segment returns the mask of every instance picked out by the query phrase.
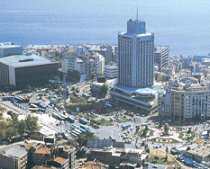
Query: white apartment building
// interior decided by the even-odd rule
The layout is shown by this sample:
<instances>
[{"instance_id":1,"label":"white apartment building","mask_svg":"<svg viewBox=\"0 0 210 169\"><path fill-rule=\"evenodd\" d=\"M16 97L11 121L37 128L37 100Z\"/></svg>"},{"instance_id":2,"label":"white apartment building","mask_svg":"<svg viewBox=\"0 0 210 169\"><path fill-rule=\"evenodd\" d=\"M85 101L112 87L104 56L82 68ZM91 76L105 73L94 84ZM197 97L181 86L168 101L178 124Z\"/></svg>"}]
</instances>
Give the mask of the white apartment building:
<instances>
[{"instance_id":1,"label":"white apartment building","mask_svg":"<svg viewBox=\"0 0 210 169\"><path fill-rule=\"evenodd\" d=\"M169 59L169 47L165 46L159 46L155 48L155 52L154 56L155 60L155 63L158 67L161 72L168 67Z\"/></svg>"},{"instance_id":2,"label":"white apartment building","mask_svg":"<svg viewBox=\"0 0 210 169\"><path fill-rule=\"evenodd\" d=\"M188 84L179 83L179 84L172 88L168 90L163 100L163 102L161 106L161 112L163 116L165 116L169 117L174 121L180 122L182 123L194 121L205 120L210 118L210 89L207 85L205 86L200 85L199 83L195 83L189 84L189 81Z\"/></svg>"},{"instance_id":3,"label":"white apartment building","mask_svg":"<svg viewBox=\"0 0 210 169\"><path fill-rule=\"evenodd\" d=\"M110 65L112 64L108 65L105 66L105 70L104 74L107 79L113 79L118 77L118 66L115 64Z\"/></svg>"}]
</instances>

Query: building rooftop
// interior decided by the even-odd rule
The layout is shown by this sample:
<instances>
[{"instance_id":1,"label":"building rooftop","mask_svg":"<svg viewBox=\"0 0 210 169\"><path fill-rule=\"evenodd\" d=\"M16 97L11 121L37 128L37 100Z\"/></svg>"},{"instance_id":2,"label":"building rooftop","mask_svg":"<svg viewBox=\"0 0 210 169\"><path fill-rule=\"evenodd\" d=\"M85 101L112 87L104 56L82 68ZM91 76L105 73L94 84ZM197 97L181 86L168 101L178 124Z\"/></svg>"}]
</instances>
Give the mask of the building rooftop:
<instances>
[{"instance_id":1,"label":"building rooftop","mask_svg":"<svg viewBox=\"0 0 210 169\"><path fill-rule=\"evenodd\" d=\"M210 145L202 145L200 146L199 146L188 151L190 154L198 155L199 156L203 158L210 156Z\"/></svg>"},{"instance_id":2,"label":"building rooftop","mask_svg":"<svg viewBox=\"0 0 210 169\"><path fill-rule=\"evenodd\" d=\"M136 37L138 38L143 37L148 38L146 37L150 37L155 34L151 33L147 33L139 34L132 34L125 32L121 32L123 33L119 33L119 35L124 36L131 38Z\"/></svg>"},{"instance_id":3,"label":"building rooftop","mask_svg":"<svg viewBox=\"0 0 210 169\"><path fill-rule=\"evenodd\" d=\"M21 158L26 155L27 155L27 152L24 146L22 145L11 145L9 146L8 146L2 149L0 149L0 154L1 154L8 157Z\"/></svg>"},{"instance_id":4,"label":"building rooftop","mask_svg":"<svg viewBox=\"0 0 210 169\"><path fill-rule=\"evenodd\" d=\"M122 87L117 87L118 89L126 93L132 94L133 93L144 95L156 95L157 93L154 89L150 88L136 88Z\"/></svg>"},{"instance_id":5,"label":"building rooftop","mask_svg":"<svg viewBox=\"0 0 210 169\"><path fill-rule=\"evenodd\" d=\"M50 148L47 147L43 145L39 145L41 146L37 148L35 152L37 154L47 155L51 153Z\"/></svg>"},{"instance_id":6,"label":"building rooftop","mask_svg":"<svg viewBox=\"0 0 210 169\"><path fill-rule=\"evenodd\" d=\"M155 49L155 53L160 53L164 50L166 50L170 48L167 46L157 46Z\"/></svg>"},{"instance_id":7,"label":"building rooftop","mask_svg":"<svg viewBox=\"0 0 210 169\"><path fill-rule=\"evenodd\" d=\"M62 157L57 157L53 160L56 162L62 165L66 162L67 159L66 159Z\"/></svg>"},{"instance_id":8,"label":"building rooftop","mask_svg":"<svg viewBox=\"0 0 210 169\"><path fill-rule=\"evenodd\" d=\"M143 89L138 89L135 91L139 94L147 95L150 94L154 94L154 95L158 93L154 90L150 88L141 88Z\"/></svg>"},{"instance_id":9,"label":"building rooftop","mask_svg":"<svg viewBox=\"0 0 210 169\"><path fill-rule=\"evenodd\" d=\"M84 63L84 61L80 58L76 58L76 62L79 63Z\"/></svg>"},{"instance_id":10,"label":"building rooftop","mask_svg":"<svg viewBox=\"0 0 210 169\"><path fill-rule=\"evenodd\" d=\"M87 162L80 167L80 169L104 169L109 168L107 166L99 162L94 162L90 161L88 162Z\"/></svg>"},{"instance_id":11,"label":"building rooftop","mask_svg":"<svg viewBox=\"0 0 210 169\"><path fill-rule=\"evenodd\" d=\"M50 64L54 63L49 60L43 57L36 55L28 55L30 56L24 55L12 55L14 56L3 57L5 58L0 58L0 63L7 64L5 65L16 67L14 68L22 67L35 66L49 64Z\"/></svg>"},{"instance_id":12,"label":"building rooftop","mask_svg":"<svg viewBox=\"0 0 210 169\"><path fill-rule=\"evenodd\" d=\"M44 166L35 166L31 169L56 169L58 168L50 166L46 166L42 165Z\"/></svg>"},{"instance_id":13,"label":"building rooftop","mask_svg":"<svg viewBox=\"0 0 210 169\"><path fill-rule=\"evenodd\" d=\"M106 65L105 68L108 69L118 69L118 66L115 64L111 64L113 65Z\"/></svg>"}]
</instances>

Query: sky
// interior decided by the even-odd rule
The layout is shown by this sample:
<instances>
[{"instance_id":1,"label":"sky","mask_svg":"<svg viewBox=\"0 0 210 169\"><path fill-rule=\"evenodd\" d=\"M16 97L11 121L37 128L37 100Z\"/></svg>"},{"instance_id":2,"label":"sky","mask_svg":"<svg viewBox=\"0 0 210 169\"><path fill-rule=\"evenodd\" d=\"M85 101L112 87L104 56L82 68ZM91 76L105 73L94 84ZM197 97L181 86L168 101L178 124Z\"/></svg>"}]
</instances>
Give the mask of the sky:
<instances>
[{"instance_id":1,"label":"sky","mask_svg":"<svg viewBox=\"0 0 210 169\"><path fill-rule=\"evenodd\" d=\"M33 41L29 39L40 37L40 42L44 41L44 36L37 33L46 31L45 36L48 41L51 37L56 39L63 40L65 37L63 32L67 32L72 41L79 41L82 34L85 41L101 41L116 42L116 36L117 32L125 31L126 21L130 18L135 18L136 14L136 8L139 7L140 18L142 18L146 21L148 30L155 33L157 42L164 45L169 45L172 47L172 51L176 52L180 50L185 53L206 53L210 47L210 0L162 0L160 1L154 0L75 0L0 0L0 36L4 34L3 38L11 39L13 38L17 38L18 43L21 39L28 43ZM57 33L58 37L52 37L52 35L56 35ZM85 36L85 34L90 34L90 36ZM15 35L15 31L17 31L17 35ZM31 33L29 36L30 30L31 28Z\"/></svg>"}]
</instances>

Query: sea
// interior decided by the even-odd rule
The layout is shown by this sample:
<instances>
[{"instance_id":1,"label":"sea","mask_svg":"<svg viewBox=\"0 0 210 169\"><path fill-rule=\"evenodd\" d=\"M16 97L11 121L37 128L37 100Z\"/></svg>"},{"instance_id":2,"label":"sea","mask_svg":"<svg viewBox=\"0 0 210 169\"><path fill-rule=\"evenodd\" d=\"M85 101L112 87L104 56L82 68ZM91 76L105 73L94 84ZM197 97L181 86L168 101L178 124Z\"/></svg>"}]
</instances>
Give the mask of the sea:
<instances>
[{"instance_id":1,"label":"sea","mask_svg":"<svg viewBox=\"0 0 210 169\"><path fill-rule=\"evenodd\" d=\"M0 0L0 42L12 42L23 45L34 44L70 44L93 43L98 43L117 44L117 34L126 30L126 23L129 18L135 19L138 7L138 18L146 21L148 32L155 32L155 45L166 45L170 46L171 55L181 55L186 56L201 55L201 56L210 54L210 0Z\"/></svg>"}]
</instances>

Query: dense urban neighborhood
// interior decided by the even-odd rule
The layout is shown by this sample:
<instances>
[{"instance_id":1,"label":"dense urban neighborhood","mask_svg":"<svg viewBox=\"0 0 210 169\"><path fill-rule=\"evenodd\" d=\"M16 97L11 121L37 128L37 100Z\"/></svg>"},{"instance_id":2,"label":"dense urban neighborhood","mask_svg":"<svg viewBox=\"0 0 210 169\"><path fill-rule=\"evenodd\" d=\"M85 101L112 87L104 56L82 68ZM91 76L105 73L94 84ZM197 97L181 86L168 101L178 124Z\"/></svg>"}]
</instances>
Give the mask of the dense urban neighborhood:
<instances>
[{"instance_id":1,"label":"dense urban neighborhood","mask_svg":"<svg viewBox=\"0 0 210 169\"><path fill-rule=\"evenodd\" d=\"M209 138L210 128L210 55L200 56L174 56L170 54L170 47L155 44L155 34L147 32L146 22L137 18L134 20L130 19L127 23L127 31L118 34L118 45L100 44L32 45L22 46L9 42L0 44L0 169L46 169L50 168L59 169L169 169L188 169L192 168L201 169L210 169L210 142Z\"/></svg>"}]
</instances>

